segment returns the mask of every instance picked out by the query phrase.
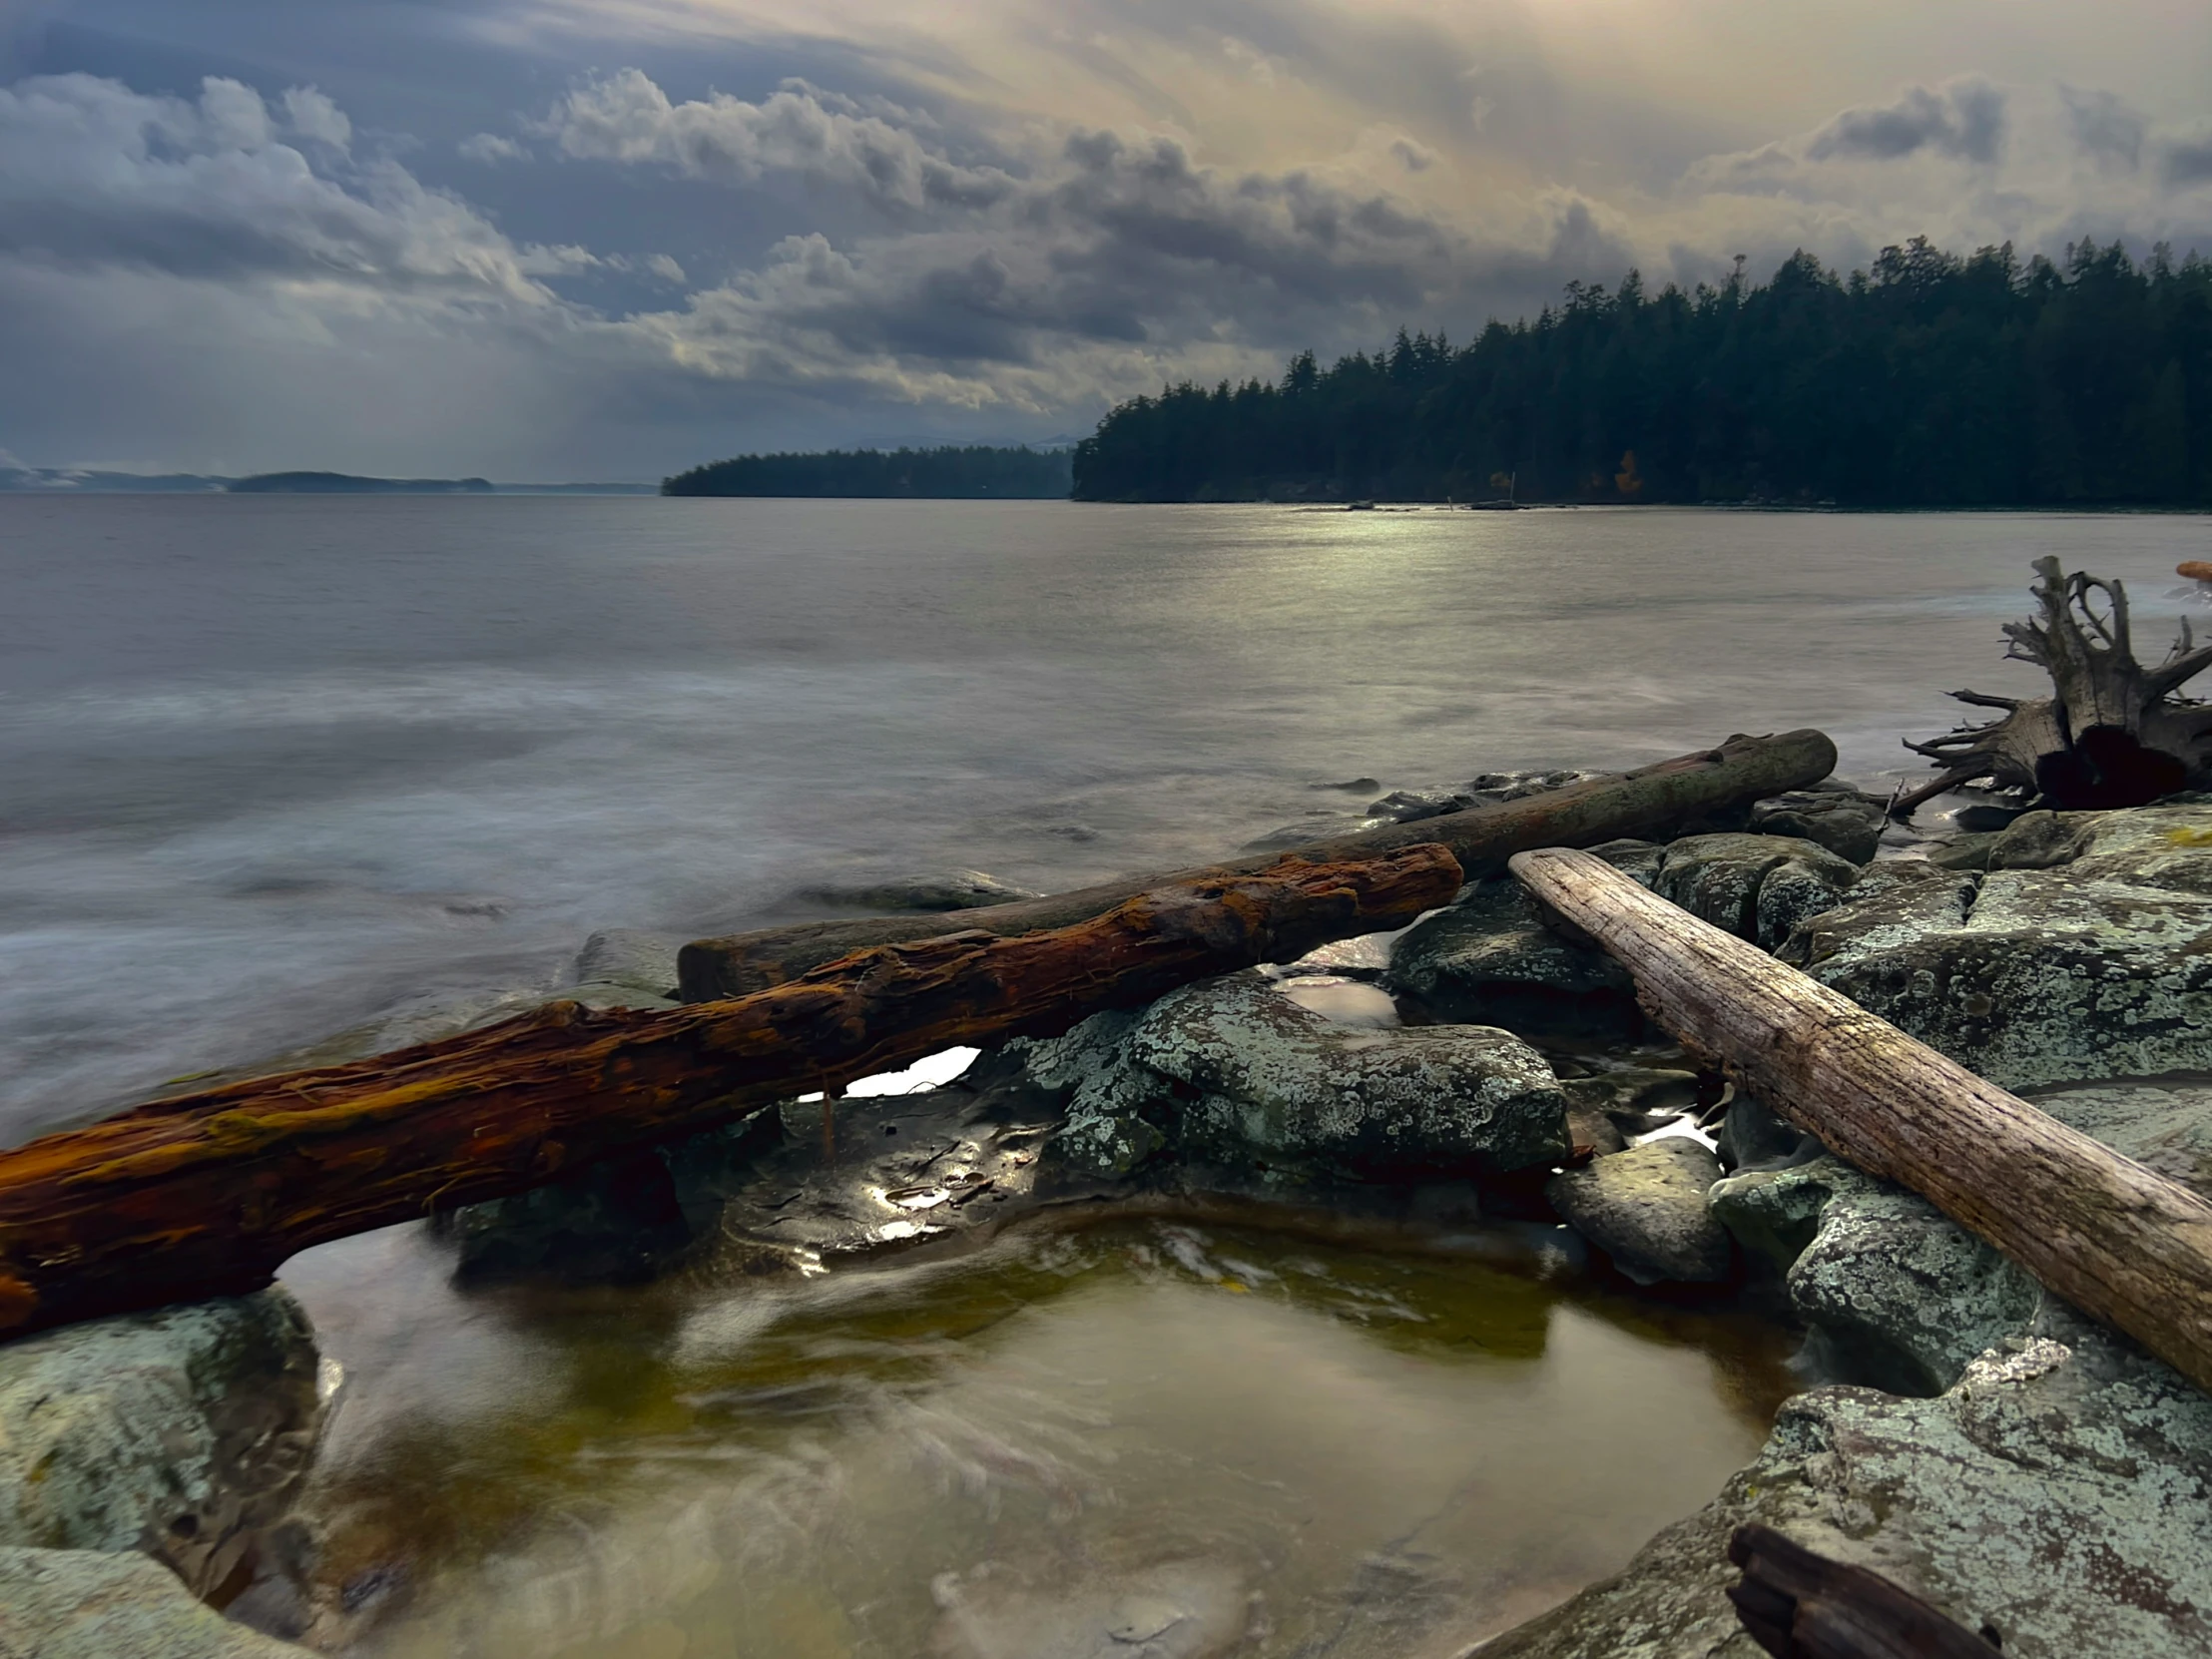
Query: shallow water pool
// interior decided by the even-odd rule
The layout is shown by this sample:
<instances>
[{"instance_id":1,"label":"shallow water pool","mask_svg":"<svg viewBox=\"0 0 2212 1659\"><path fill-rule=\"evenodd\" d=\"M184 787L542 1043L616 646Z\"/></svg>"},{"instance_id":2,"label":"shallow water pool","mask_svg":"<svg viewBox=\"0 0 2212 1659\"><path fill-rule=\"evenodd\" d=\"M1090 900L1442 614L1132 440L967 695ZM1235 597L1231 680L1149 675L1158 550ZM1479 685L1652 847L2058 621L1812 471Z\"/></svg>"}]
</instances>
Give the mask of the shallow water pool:
<instances>
[{"instance_id":1,"label":"shallow water pool","mask_svg":"<svg viewBox=\"0 0 2212 1659\"><path fill-rule=\"evenodd\" d=\"M1385 1255L1277 1234L1123 1218L1072 1231L1033 1229L956 1260L842 1271L812 1279L600 1293L428 1294L439 1252L414 1230L287 1270L351 1378L309 1503L329 1531L323 1570L357 1610L356 1652L520 1659L1191 1659L1210 1654L1441 1659L1618 1567L1653 1530L1701 1505L1756 1449L1791 1382L1783 1334L1742 1316L1676 1311L1465 1255Z\"/></svg>"}]
</instances>

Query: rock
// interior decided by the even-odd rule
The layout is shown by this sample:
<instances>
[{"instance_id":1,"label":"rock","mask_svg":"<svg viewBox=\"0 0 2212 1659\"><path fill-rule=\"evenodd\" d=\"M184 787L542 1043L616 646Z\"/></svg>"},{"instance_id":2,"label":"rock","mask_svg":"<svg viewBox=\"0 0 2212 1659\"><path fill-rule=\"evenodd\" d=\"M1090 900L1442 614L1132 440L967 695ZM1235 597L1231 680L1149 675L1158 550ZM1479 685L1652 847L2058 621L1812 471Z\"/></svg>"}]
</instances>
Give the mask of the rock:
<instances>
[{"instance_id":1,"label":"rock","mask_svg":"<svg viewBox=\"0 0 2212 1659\"><path fill-rule=\"evenodd\" d=\"M2026 1330L2042 1293L2026 1275L1916 1194L1824 1155L1792 1168L1738 1173L1711 1189L1712 1212L1746 1249L1787 1271L1786 1284L1795 1311L1826 1338L1837 1370L1899 1392L1929 1395L1950 1386L1973 1357ZM2037 1107L2206 1196L2212 1196L2212 1083L2163 1080L2101 1083L2035 1091Z\"/></svg>"},{"instance_id":2,"label":"rock","mask_svg":"<svg viewBox=\"0 0 2212 1659\"><path fill-rule=\"evenodd\" d=\"M1279 827L1242 844L1241 851L1258 852L1283 850L1363 831L1387 821L1368 817L1326 813L1316 813L1302 820Z\"/></svg>"},{"instance_id":3,"label":"rock","mask_svg":"<svg viewBox=\"0 0 2212 1659\"><path fill-rule=\"evenodd\" d=\"M1747 828L1754 832L1801 838L1818 844L1853 863L1863 865L1875 858L1887 822L1884 803L1850 790L1815 789L1788 793L1752 804Z\"/></svg>"},{"instance_id":4,"label":"rock","mask_svg":"<svg viewBox=\"0 0 2212 1659\"><path fill-rule=\"evenodd\" d=\"M1808 839L1773 834L1721 833L1687 836L1669 843L1652 887L1656 892L1717 927L1772 949L1781 944L1801 921L1832 907L1859 878L1858 866Z\"/></svg>"},{"instance_id":5,"label":"rock","mask_svg":"<svg viewBox=\"0 0 2212 1659\"><path fill-rule=\"evenodd\" d=\"M880 911L946 912L1044 896L1035 890L1017 886L975 869L957 869L949 871L903 875L846 884L827 883L801 888L797 896L813 903Z\"/></svg>"},{"instance_id":6,"label":"rock","mask_svg":"<svg viewBox=\"0 0 2212 1659\"><path fill-rule=\"evenodd\" d=\"M1731 1276L1734 1257L1727 1232L1708 1212L1705 1195L1723 1173L1712 1153L1696 1140L1672 1135L1593 1160L1588 1166L1558 1175L1545 1185L1545 1196L1563 1219L1607 1255L1624 1275L1638 1283L1720 1283Z\"/></svg>"},{"instance_id":7,"label":"rock","mask_svg":"<svg viewBox=\"0 0 2212 1659\"><path fill-rule=\"evenodd\" d=\"M1389 1030L1345 1028L1288 1000L1257 972L1187 986L1152 1005L1131 1029L1123 1052L1126 1058L1195 1097L1183 1106L1178 1127L1185 1148L1234 1162L1290 1163L1357 1179L1433 1179L1522 1168L1566 1155L1565 1101L1549 1068L1535 1051L1507 1032L1480 1026L1436 1026Z\"/></svg>"},{"instance_id":8,"label":"rock","mask_svg":"<svg viewBox=\"0 0 2212 1659\"><path fill-rule=\"evenodd\" d=\"M1855 1386L1817 1389L1785 1404L1768 1445L1707 1510L1659 1534L1622 1573L1479 1649L1482 1659L1759 1659L1723 1593L1735 1577L1725 1547L1736 1525L1759 1520L1818 1552L1872 1568L1933 1603L1968 1629L1992 1629L2008 1659L2179 1659L2212 1651L2212 1400L2161 1365L2052 1304L2041 1317L2046 1329L1973 1361L1957 1383L1936 1399L1906 1399Z\"/></svg>"},{"instance_id":9,"label":"rock","mask_svg":"<svg viewBox=\"0 0 2212 1659\"><path fill-rule=\"evenodd\" d=\"M1475 796L1464 794L1396 791L1367 805L1366 817L1399 823L1415 822L1460 811L1477 804Z\"/></svg>"},{"instance_id":10,"label":"rock","mask_svg":"<svg viewBox=\"0 0 2212 1659\"><path fill-rule=\"evenodd\" d=\"M1987 869L1992 846L1999 837L1995 832L1967 832L1950 837L1927 853L1928 861L1941 868L1954 871Z\"/></svg>"},{"instance_id":11,"label":"rock","mask_svg":"<svg viewBox=\"0 0 2212 1659\"><path fill-rule=\"evenodd\" d=\"M273 1287L255 1294L87 1322L0 1345L0 1544L61 1551L148 1551L167 1564L194 1594L210 1594L255 1553L261 1535L281 1518L306 1471L322 1418L317 1355L306 1317L288 1293Z\"/></svg>"},{"instance_id":12,"label":"rock","mask_svg":"<svg viewBox=\"0 0 2212 1659\"><path fill-rule=\"evenodd\" d=\"M2029 814L1999 835L1989 850L1989 871L1978 877L1934 869L1911 874L1912 859L1876 865L1840 905L1812 919L1782 952L1819 979L1985 1077L2009 1087L2103 1075L2139 1075L2212 1068L2212 809L2192 806L2082 815Z\"/></svg>"},{"instance_id":13,"label":"rock","mask_svg":"<svg viewBox=\"0 0 2212 1659\"><path fill-rule=\"evenodd\" d=\"M578 989L625 989L644 993L649 998L673 1002L677 994L677 955L685 939L627 927L599 930L590 935L574 963L571 976Z\"/></svg>"},{"instance_id":14,"label":"rock","mask_svg":"<svg viewBox=\"0 0 2212 1659\"><path fill-rule=\"evenodd\" d=\"M541 1278L573 1284L639 1284L652 1280L682 1258L713 1227L726 1200L747 1183L756 1157L781 1137L781 1119L767 1111L733 1125L586 1166L531 1191L455 1209L438 1219L440 1228L458 1243L455 1278L464 1285Z\"/></svg>"},{"instance_id":15,"label":"rock","mask_svg":"<svg viewBox=\"0 0 2212 1659\"><path fill-rule=\"evenodd\" d=\"M1516 879L1501 877L1478 882L1456 903L1413 924L1391 946L1387 982L1447 1021L1497 1024L1532 1032L1632 1033L1642 1026L1630 976L1610 956L1587 942L1576 942L1546 924L1534 900ZM1647 842L1616 839L1591 850L1648 884L1660 866L1662 848Z\"/></svg>"},{"instance_id":16,"label":"rock","mask_svg":"<svg viewBox=\"0 0 2212 1659\"><path fill-rule=\"evenodd\" d=\"M1252 1612L1250 1596L1242 1576L1226 1564L1196 1560L1167 1562L1133 1573L1121 1582L1077 1582L1037 1586L1001 1582L989 1569L940 1576L930 1586L942 1614L932 1645L934 1659L1211 1659L1240 1647Z\"/></svg>"},{"instance_id":17,"label":"rock","mask_svg":"<svg viewBox=\"0 0 2212 1659\"><path fill-rule=\"evenodd\" d=\"M1816 1138L1805 1134L1751 1095L1740 1094L1731 1101L1715 1134L1717 1153L1724 1167L1733 1172L1746 1169L1777 1168L1807 1161L1825 1151Z\"/></svg>"},{"instance_id":18,"label":"rock","mask_svg":"<svg viewBox=\"0 0 2212 1659\"><path fill-rule=\"evenodd\" d=\"M172 1573L145 1555L84 1550L0 1547L0 1655L7 1659L310 1659L309 1650L258 1634L201 1604Z\"/></svg>"},{"instance_id":19,"label":"rock","mask_svg":"<svg viewBox=\"0 0 2212 1659\"><path fill-rule=\"evenodd\" d=\"M1825 1339L1824 1357L1830 1371L1901 1393L1926 1396L1949 1386L1973 1358L2024 1328L2035 1309L2039 1289L1995 1251L1958 1228L1925 1199L1825 1155L1795 1168L1735 1175L1712 1188L1711 1212L1748 1250L1787 1270L1785 1282L1793 1309Z\"/></svg>"}]
</instances>

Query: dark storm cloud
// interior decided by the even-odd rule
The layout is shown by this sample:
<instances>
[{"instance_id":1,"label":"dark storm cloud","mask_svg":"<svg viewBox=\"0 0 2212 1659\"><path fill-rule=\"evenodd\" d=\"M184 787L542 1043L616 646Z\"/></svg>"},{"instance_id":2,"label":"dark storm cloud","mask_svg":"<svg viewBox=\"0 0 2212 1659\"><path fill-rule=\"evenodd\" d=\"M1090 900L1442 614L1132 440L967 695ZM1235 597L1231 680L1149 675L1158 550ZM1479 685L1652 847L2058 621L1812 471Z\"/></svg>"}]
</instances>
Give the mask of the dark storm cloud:
<instances>
[{"instance_id":1,"label":"dark storm cloud","mask_svg":"<svg viewBox=\"0 0 2212 1659\"><path fill-rule=\"evenodd\" d=\"M2161 161L2161 172L2168 183L2181 187L2192 187L2212 181L2212 133L2196 139L2173 142L2166 147Z\"/></svg>"},{"instance_id":2,"label":"dark storm cloud","mask_svg":"<svg viewBox=\"0 0 2212 1659\"><path fill-rule=\"evenodd\" d=\"M2081 152L2103 162L2134 168L2139 165L2146 132L2145 120L2116 95L2108 91L2079 89L2061 82L2059 92L2068 115L2074 140Z\"/></svg>"},{"instance_id":3,"label":"dark storm cloud","mask_svg":"<svg viewBox=\"0 0 2212 1659\"><path fill-rule=\"evenodd\" d=\"M1996 162L2002 145L2005 125L2005 95L2000 89L1979 78L1964 78L1936 89L1911 86L1892 105L1845 110L1816 135L1805 153L1811 159L1851 158L1889 161L1929 150L1982 164Z\"/></svg>"}]
</instances>

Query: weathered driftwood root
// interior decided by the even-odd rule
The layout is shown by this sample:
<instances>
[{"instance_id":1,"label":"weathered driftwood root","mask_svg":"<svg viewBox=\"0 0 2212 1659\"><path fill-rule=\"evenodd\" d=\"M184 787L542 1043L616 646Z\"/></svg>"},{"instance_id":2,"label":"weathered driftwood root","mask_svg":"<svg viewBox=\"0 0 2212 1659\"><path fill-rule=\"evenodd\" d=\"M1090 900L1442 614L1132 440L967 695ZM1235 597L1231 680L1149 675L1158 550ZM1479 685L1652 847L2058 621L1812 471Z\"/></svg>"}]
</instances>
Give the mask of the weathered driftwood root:
<instances>
[{"instance_id":1,"label":"weathered driftwood root","mask_svg":"<svg viewBox=\"0 0 2212 1659\"><path fill-rule=\"evenodd\" d=\"M1726 1591L1748 1633L1775 1659L2003 1659L1999 1648L1874 1571L1823 1557L1764 1525L1752 1524L1737 1528L1729 1545L1729 1560L1744 1571L1740 1582Z\"/></svg>"},{"instance_id":2,"label":"weathered driftwood root","mask_svg":"<svg viewBox=\"0 0 2212 1659\"><path fill-rule=\"evenodd\" d=\"M1505 803L1345 835L1295 848L1299 856L1325 861L1365 857L1412 844L1433 843L1448 847L1472 878L1501 872L1507 856L1523 848L1550 845L1592 845L1609 839L1669 831L1701 817L1819 782L1834 770L1837 752L1827 736L1810 729L1769 737L1733 737L1717 748ZM1278 853L1267 853L1195 868L1132 876L1061 894L939 915L868 917L802 923L692 942L679 955L681 994L687 1002L746 994L788 980L854 949L963 929L982 929L1005 937L1080 922L1154 886L1228 877L1265 868Z\"/></svg>"},{"instance_id":3,"label":"weathered driftwood root","mask_svg":"<svg viewBox=\"0 0 2212 1659\"><path fill-rule=\"evenodd\" d=\"M2212 778L2212 706L2176 699L2177 688L2212 664L2212 646L2195 647L2187 619L2167 659L2155 669L2145 669L2133 656L2125 586L2080 574L2065 575L2056 557L2036 560L2038 617L2006 625L2007 657L2033 663L2050 675L2054 696L2018 700L1964 691L1949 694L1969 706L2001 710L2000 719L1907 747L1944 769L1938 779L1896 800L1891 811L1902 817L1936 795L1976 779L2033 793L2054 809L2131 808Z\"/></svg>"},{"instance_id":4,"label":"weathered driftwood root","mask_svg":"<svg viewBox=\"0 0 2212 1659\"><path fill-rule=\"evenodd\" d=\"M0 1154L0 1334L263 1286L286 1257L313 1244L530 1187L608 1154L712 1127L743 1110L898 1066L951 1045L1063 1030L1098 1009L1147 1002L1192 979L1298 955L1335 938L1401 925L1453 897L1463 875L1445 848L1420 844L1360 861L1322 864L1287 856L1263 872L1165 887L1069 928L1007 940L973 931L857 954L749 999L664 1011L599 1011L564 1002L480 1031L345 1065L257 1079L153 1104Z\"/></svg>"},{"instance_id":5,"label":"weathered driftwood root","mask_svg":"<svg viewBox=\"0 0 2212 1659\"><path fill-rule=\"evenodd\" d=\"M2200 1385L2212 1390L2212 1204L2024 1103L1758 948L1693 917L1588 853L1551 848L1516 855L1511 868L1538 898L1596 941L1629 970L1654 1021L1722 1064L1731 1078L1855 1165L1915 1189L2079 1309L2130 1335Z\"/></svg>"}]
</instances>

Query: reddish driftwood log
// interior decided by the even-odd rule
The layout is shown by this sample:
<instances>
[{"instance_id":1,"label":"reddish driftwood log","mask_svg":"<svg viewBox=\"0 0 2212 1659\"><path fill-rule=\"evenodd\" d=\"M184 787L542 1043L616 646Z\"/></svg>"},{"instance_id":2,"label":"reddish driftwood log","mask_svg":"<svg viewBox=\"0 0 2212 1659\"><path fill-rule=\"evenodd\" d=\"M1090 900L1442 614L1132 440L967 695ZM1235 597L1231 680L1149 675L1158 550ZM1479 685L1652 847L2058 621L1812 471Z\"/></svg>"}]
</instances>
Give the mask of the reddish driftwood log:
<instances>
[{"instance_id":1,"label":"reddish driftwood log","mask_svg":"<svg viewBox=\"0 0 2212 1659\"><path fill-rule=\"evenodd\" d=\"M1746 1631L1775 1659L2003 1659L1998 1647L1870 1569L1830 1560L1761 1524L1738 1527L1729 1544L1729 1560L1744 1571L1740 1583L1726 1590Z\"/></svg>"},{"instance_id":2,"label":"reddish driftwood log","mask_svg":"<svg viewBox=\"0 0 2212 1659\"><path fill-rule=\"evenodd\" d=\"M2134 807L2190 786L2212 782L2212 706L2176 698L2179 687L2212 664L2212 646L2195 646L2187 619L2165 662L2152 670L2134 658L2125 586L2080 574L2065 575L2056 557L2035 560L2038 617L2006 625L2007 657L2044 668L2054 686L2051 698L2014 699L1964 691L1949 694L1964 704L2003 711L1999 719L1906 747L1942 767L1941 777L1894 802L1892 813L1903 816L1939 793L1977 779L2038 795L2048 807L2066 810Z\"/></svg>"},{"instance_id":3,"label":"reddish driftwood log","mask_svg":"<svg viewBox=\"0 0 2212 1659\"><path fill-rule=\"evenodd\" d=\"M1643 1005L1660 1025L1723 1064L1732 1078L1858 1167L1913 1188L2082 1311L2125 1332L2202 1386L2212 1390L2212 1204L2014 1097L1767 953L1688 914L1589 853L1550 848L1516 855L1510 866L1536 897L1596 941L1631 972Z\"/></svg>"},{"instance_id":4,"label":"reddish driftwood log","mask_svg":"<svg viewBox=\"0 0 2212 1659\"><path fill-rule=\"evenodd\" d=\"M1340 937L1402 925L1454 896L1463 875L1446 849L1421 844L1363 861L1322 865L1287 856L1263 872L1155 890L1074 927L1007 940L974 931L857 954L751 998L666 1011L602 1011L563 1002L487 1029L350 1064L252 1080L159 1102L0 1154L0 1335L121 1311L259 1288L287 1256L314 1244L538 1185L579 1164L723 1123L742 1109L843 1084L953 1045L1062 1030L1100 1008L1143 1003L1193 979L1297 955Z\"/></svg>"},{"instance_id":5,"label":"reddish driftwood log","mask_svg":"<svg viewBox=\"0 0 2212 1659\"><path fill-rule=\"evenodd\" d=\"M1295 849L1297 855L1321 861L1367 857L1412 844L1443 844L1457 857L1470 879L1500 872L1511 852L1548 845L1593 845L1613 838L1673 831L1698 818L1819 782L1833 772L1837 750L1824 734L1808 729L1770 737L1732 737L1718 748L1503 803L1319 841ZM1057 895L955 912L809 922L692 942L680 954L681 995L689 1002L750 993L791 979L826 961L868 946L975 928L1007 937L1080 922L1152 887L1227 877L1262 869L1279 853L1267 853L1196 868L1128 877Z\"/></svg>"}]
</instances>

